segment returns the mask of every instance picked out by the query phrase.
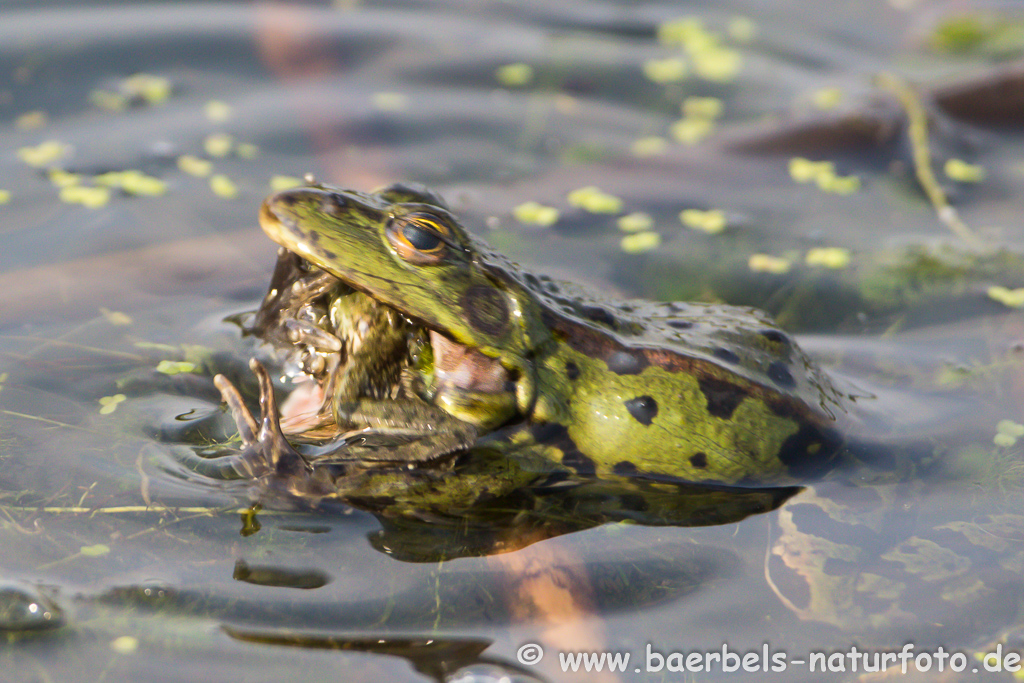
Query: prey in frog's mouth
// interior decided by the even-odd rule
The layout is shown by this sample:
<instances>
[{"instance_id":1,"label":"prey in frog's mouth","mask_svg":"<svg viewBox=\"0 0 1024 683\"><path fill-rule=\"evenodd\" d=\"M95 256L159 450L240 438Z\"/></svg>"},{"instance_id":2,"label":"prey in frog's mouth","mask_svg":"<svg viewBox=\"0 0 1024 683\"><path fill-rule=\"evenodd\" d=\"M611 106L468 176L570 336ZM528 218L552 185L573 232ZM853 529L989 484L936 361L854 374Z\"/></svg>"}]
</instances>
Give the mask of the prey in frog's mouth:
<instances>
[{"instance_id":1,"label":"prey in frog's mouth","mask_svg":"<svg viewBox=\"0 0 1024 683\"><path fill-rule=\"evenodd\" d=\"M249 330L285 353L285 372L297 385L281 406L281 427L286 434L314 436L327 433L343 424L338 415L362 401L416 400L431 403L440 395L476 398L507 396L515 391L508 372L499 362L406 315L343 282L340 278L320 269L297 254L282 247L268 292Z\"/></svg>"}]
</instances>

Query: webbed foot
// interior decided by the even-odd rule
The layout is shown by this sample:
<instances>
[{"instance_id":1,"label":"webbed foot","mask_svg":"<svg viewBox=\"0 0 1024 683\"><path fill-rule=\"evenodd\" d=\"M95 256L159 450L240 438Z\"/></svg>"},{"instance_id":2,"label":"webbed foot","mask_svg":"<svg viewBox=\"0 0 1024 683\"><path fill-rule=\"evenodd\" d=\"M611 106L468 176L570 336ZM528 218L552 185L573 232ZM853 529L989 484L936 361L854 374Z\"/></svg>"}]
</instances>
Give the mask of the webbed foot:
<instances>
[{"instance_id":1,"label":"webbed foot","mask_svg":"<svg viewBox=\"0 0 1024 683\"><path fill-rule=\"evenodd\" d=\"M232 413L242 442L242 450L236 458L235 470L243 477L256 478L269 474L288 476L309 473L312 469L286 439L280 427L280 413L274 396L271 378L262 364L257 359L251 359L249 365L259 382L261 417L259 424L252 416L234 385L223 375L216 375L214 382Z\"/></svg>"},{"instance_id":2,"label":"webbed foot","mask_svg":"<svg viewBox=\"0 0 1024 683\"><path fill-rule=\"evenodd\" d=\"M304 479L311 474L312 468L284 437L280 427L280 416L269 374L259 361L251 359L249 365L259 382L261 415L260 422L256 421L245 405L237 389L227 378L219 374L213 380L232 414L241 440L241 450L237 453L219 457L205 458L193 453L187 458L176 452L175 457L191 470L200 474L220 479L261 479L266 477Z\"/></svg>"}]
</instances>

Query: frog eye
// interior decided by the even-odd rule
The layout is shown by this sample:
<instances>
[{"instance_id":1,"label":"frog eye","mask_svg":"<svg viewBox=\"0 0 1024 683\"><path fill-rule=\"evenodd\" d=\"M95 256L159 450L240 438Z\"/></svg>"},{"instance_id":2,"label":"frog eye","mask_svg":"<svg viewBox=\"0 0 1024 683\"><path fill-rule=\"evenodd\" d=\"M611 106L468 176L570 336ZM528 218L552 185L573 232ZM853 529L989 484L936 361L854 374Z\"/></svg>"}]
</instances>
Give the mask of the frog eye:
<instances>
[{"instance_id":1,"label":"frog eye","mask_svg":"<svg viewBox=\"0 0 1024 683\"><path fill-rule=\"evenodd\" d=\"M433 252L438 250L442 244L441 238L435 232L426 230L414 224L408 224L402 228L402 236L412 247L421 252Z\"/></svg>"},{"instance_id":2,"label":"frog eye","mask_svg":"<svg viewBox=\"0 0 1024 683\"><path fill-rule=\"evenodd\" d=\"M404 216L394 217L387 226L386 235L391 245L402 258L410 263L427 265L439 263L444 257L448 244L449 230L445 225L431 216L420 214L409 214Z\"/></svg>"}]
</instances>

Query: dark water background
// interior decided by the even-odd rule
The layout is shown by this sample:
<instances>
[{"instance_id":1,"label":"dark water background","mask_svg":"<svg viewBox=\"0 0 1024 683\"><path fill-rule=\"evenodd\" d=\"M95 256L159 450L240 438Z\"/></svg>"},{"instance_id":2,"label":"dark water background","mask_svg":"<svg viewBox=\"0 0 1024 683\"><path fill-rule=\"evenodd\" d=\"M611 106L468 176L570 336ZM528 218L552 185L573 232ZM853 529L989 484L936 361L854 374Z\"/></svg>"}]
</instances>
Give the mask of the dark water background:
<instances>
[{"instance_id":1,"label":"dark water background","mask_svg":"<svg viewBox=\"0 0 1024 683\"><path fill-rule=\"evenodd\" d=\"M766 307L819 358L880 395L875 412L901 415L901 434L968 444L944 484L930 488L924 506L1014 508L1020 446L993 447L997 420L1024 421L1020 312L985 295L989 286L1024 286L1013 266L969 267L925 296L905 294L914 269L886 268L914 245L961 244L942 223L913 178L911 151L894 98L876 86L878 73L893 72L925 92L986 73L1019 55L1019 32L950 46L935 39L936 28L966 13L1020 26L1024 12L1017 3L859 2L464 2L277 3L7 2L0 8L0 191L0 323L0 577L40 589L66 608L67 627L0 641L0 681L431 680L470 664L481 682L516 670L516 651L524 642L545 642L549 656L531 673L557 681L556 649L629 651L733 649L802 652L849 647L867 637L800 620L767 587L763 569L774 513L719 527L690 528L608 525L549 540L517 553L589 582L574 637L517 613L523 574L500 556L402 562L373 515L354 510L264 515L259 533L239 535L238 489L181 478L160 458L159 437L174 437L175 415L216 411L217 395L179 375L173 391L134 392L112 413L101 416L99 398L118 394L120 380L198 343L243 361L249 350L223 317L255 307L269 278L275 248L255 226L256 212L274 177L314 173L321 181L367 190L401 179L423 182L442 192L471 229L524 265L614 293L655 298L714 299ZM987 245L1021 248L1022 119L943 118L932 128L932 154L985 166L982 184L942 181L965 224ZM735 75L722 80L695 75L664 85L645 76L644 63L682 54L657 40L659 24L696 17L740 60ZM115 190L96 208L63 202L50 170L82 174L88 187L103 173L135 169L166 184L158 197ZM566 193L591 184L622 199L622 214L646 212L661 243L649 251L628 254L615 215L593 214L567 204ZM928 625L880 640L895 647L907 639L969 649L990 640L1016 619L1016 604L957 625L951 609L948 642ZM708 141L689 146L670 135L685 97L718 97L724 108ZM838 175L860 177L861 190L847 197L793 181L787 169L793 156L835 161ZM208 160L236 191L227 198L178 165L181 154ZM680 224L683 209L722 209L728 229L711 235ZM517 222L512 210L530 200L560 209L560 222L548 227ZM809 248L848 249L853 264L837 271L803 264ZM59 157L31 167L19 151L50 141L66 146ZM754 273L747 261L759 252L792 262L785 274ZM969 393L935 393L925 386L945 367ZM497 70L518 63L533 69L526 83L502 82ZM998 451L1004 471L985 479L977 462ZM837 109L824 111L814 103L829 88L843 94ZM138 93L136 74L152 74L153 102ZM662 138L660 154L637 153L637 140ZM208 147L218 133L233 136L225 156ZM623 680L682 680L682 674L633 674Z\"/></svg>"}]
</instances>

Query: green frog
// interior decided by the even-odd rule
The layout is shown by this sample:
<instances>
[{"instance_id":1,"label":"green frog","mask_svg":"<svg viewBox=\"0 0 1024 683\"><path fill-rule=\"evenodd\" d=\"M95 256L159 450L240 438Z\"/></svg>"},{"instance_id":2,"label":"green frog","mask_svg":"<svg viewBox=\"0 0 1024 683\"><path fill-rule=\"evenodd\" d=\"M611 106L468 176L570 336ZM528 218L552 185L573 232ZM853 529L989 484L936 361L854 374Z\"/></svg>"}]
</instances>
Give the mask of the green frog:
<instances>
[{"instance_id":1,"label":"green frog","mask_svg":"<svg viewBox=\"0 0 1024 683\"><path fill-rule=\"evenodd\" d=\"M313 185L274 194L261 206L260 223L266 233L288 251L314 267L313 282L335 277L336 293L324 308L346 312L323 315L288 340L301 348L334 351L358 336L370 353L337 353L338 379L327 389L331 416L339 429L401 443L386 458L425 463L488 440L558 443L550 452L559 465L584 476L626 476L724 486L785 485L829 464L843 442L840 422L848 416L847 400L783 331L757 310L720 305L601 300L577 287L527 272L493 252L466 231L437 195L414 185L394 185L374 194ZM347 438L347 457L358 458L381 447L361 450ZM299 292L316 288L297 275ZM352 315L368 320L357 335ZM318 340L326 334L338 340L326 344ZM299 294L298 307L314 297Z\"/></svg>"}]
</instances>

